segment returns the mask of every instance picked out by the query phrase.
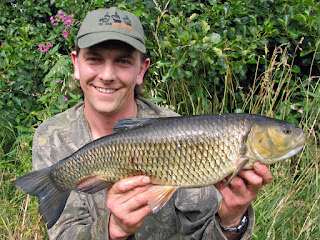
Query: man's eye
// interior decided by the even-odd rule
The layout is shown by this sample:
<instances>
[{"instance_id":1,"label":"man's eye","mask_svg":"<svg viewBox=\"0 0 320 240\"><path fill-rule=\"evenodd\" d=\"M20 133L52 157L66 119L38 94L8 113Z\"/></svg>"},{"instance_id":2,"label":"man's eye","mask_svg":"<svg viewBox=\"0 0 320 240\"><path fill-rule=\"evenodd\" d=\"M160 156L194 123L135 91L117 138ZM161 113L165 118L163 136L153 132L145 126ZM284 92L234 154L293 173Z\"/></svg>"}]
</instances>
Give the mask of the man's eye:
<instances>
[{"instance_id":1,"label":"man's eye","mask_svg":"<svg viewBox=\"0 0 320 240\"><path fill-rule=\"evenodd\" d=\"M131 63L127 60L123 59L119 59L118 62L122 64L128 64Z\"/></svg>"}]
</instances>

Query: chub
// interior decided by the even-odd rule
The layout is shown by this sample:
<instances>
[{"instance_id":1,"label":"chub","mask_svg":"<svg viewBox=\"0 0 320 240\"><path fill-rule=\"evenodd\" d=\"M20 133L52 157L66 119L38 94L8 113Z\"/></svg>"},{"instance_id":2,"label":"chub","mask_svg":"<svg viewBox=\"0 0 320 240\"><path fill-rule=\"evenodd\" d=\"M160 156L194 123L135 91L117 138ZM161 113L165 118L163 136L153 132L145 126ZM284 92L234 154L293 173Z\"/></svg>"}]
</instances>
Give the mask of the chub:
<instances>
[{"instance_id":1,"label":"chub","mask_svg":"<svg viewBox=\"0 0 320 240\"><path fill-rule=\"evenodd\" d=\"M229 181L243 168L250 169L256 160L268 165L290 157L299 152L304 146L306 139L304 132L293 124L278 120L261 116L248 114L221 114L149 119L123 119L118 121L113 134L96 140L86 145L70 156L47 168L32 172L22 176L13 182L21 191L38 197L39 205L39 211L48 228L52 227L60 217L71 190L93 193L109 187L114 183L124 178L137 175L146 175L150 177L155 185L149 189L150 197L148 202L153 212L159 211L179 188L197 188L214 184L232 175Z\"/></svg>"}]
</instances>

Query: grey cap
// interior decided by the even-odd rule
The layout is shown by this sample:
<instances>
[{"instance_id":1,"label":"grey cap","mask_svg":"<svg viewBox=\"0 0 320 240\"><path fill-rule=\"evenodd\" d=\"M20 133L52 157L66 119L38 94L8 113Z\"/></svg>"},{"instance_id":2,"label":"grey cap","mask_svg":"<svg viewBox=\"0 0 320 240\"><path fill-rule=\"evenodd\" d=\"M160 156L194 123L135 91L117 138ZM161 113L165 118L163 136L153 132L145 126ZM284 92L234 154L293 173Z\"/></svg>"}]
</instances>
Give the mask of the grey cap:
<instances>
[{"instance_id":1,"label":"grey cap","mask_svg":"<svg viewBox=\"0 0 320 240\"><path fill-rule=\"evenodd\" d=\"M143 53L146 53L144 31L140 21L135 15L129 12L121 10L115 7L113 7L106 9L100 9L89 12L83 21L78 33L77 37L77 41L79 48L87 48L102 42L110 40L118 40L126 43L130 45Z\"/></svg>"}]
</instances>

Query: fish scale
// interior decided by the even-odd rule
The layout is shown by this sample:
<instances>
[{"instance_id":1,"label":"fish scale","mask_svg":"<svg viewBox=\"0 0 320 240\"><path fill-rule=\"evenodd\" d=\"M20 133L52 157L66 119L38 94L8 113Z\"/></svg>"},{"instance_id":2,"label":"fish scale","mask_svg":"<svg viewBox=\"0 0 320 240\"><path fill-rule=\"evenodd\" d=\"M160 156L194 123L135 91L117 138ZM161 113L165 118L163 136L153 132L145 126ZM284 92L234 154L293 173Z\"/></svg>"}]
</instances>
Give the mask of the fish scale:
<instances>
[{"instance_id":1,"label":"fish scale","mask_svg":"<svg viewBox=\"0 0 320 240\"><path fill-rule=\"evenodd\" d=\"M306 139L305 135L301 129L292 124L277 120L260 116L247 114L224 114L220 115L208 115L151 119L124 119L119 121L115 128L115 133L96 140L86 145L70 156L50 167L29 173L12 182L26 193L38 196L39 200L39 212L50 229L60 216L71 190L93 193L110 186L123 178L141 174L149 176L155 185L148 190L150 196L148 202L153 212L159 211L172 196L178 188L187 188L208 186L222 180L233 173L229 181L243 168L250 168L255 161L270 164L296 154L303 146Z\"/></svg>"}]
</instances>

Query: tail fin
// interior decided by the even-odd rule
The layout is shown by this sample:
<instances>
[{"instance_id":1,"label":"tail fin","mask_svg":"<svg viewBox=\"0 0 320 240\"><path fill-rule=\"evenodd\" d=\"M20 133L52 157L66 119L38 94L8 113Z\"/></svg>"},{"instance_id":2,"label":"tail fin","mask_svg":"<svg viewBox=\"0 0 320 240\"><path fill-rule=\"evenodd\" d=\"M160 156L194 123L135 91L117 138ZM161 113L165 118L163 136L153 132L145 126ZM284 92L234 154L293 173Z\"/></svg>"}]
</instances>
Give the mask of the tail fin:
<instances>
[{"instance_id":1,"label":"tail fin","mask_svg":"<svg viewBox=\"0 0 320 240\"><path fill-rule=\"evenodd\" d=\"M39 207L39 211L42 217L42 220L47 224L47 228L50 229L56 222L59 218L65 206L67 200L70 194L71 190L63 191L53 182L51 175L51 167L32 172L22 176L11 183L16 185L20 190L28 194L38 197Z\"/></svg>"}]
</instances>

